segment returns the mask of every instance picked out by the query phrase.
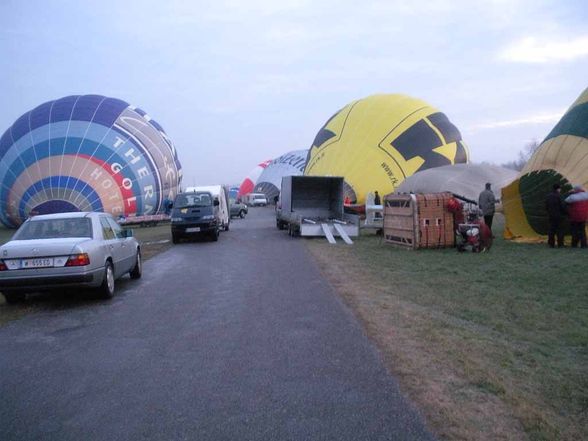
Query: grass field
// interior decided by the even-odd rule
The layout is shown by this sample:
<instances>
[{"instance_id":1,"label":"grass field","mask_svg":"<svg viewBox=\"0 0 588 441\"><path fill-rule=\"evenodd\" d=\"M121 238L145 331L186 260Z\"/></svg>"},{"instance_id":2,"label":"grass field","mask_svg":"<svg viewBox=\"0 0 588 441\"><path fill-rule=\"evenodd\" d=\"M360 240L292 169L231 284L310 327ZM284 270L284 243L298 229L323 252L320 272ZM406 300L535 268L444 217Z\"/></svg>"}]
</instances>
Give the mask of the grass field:
<instances>
[{"instance_id":1,"label":"grass field","mask_svg":"<svg viewBox=\"0 0 588 441\"><path fill-rule=\"evenodd\" d=\"M16 230L8 229L2 226L0 226L0 245L8 241L12 236Z\"/></svg>"},{"instance_id":2,"label":"grass field","mask_svg":"<svg viewBox=\"0 0 588 441\"><path fill-rule=\"evenodd\" d=\"M544 245L515 244L498 238L490 252L481 254L459 253L454 249L409 251L384 244L379 236L363 235L353 246L331 245L320 239L307 241L308 247L317 260L322 270L365 326L367 332L377 343L389 367L399 378L403 389L422 409L432 429L443 439L496 439L571 440L584 439L588 431L588 251L578 249L549 249ZM494 233L501 231L503 223L499 218Z\"/></svg>"}]
</instances>

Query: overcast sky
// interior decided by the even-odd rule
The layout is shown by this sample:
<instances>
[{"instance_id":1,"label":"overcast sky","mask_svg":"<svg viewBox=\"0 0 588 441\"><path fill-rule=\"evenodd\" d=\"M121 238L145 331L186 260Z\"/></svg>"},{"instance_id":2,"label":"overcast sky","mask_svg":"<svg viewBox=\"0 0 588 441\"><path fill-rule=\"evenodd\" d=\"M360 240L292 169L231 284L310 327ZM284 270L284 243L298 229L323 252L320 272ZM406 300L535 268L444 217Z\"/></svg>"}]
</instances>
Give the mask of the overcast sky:
<instances>
[{"instance_id":1,"label":"overcast sky","mask_svg":"<svg viewBox=\"0 0 588 441\"><path fill-rule=\"evenodd\" d=\"M588 6L584 0L424 1L219 0L213 1L50 1L0 0L0 133L7 129L20 115L46 101L74 94L99 94L120 98L145 110L162 125L178 149L186 184L238 183L256 163L292 150L309 147L321 126L337 110L353 100L377 93L401 93L418 97L441 109L459 128L474 160L501 163L512 160L530 139L542 140L571 103L588 85Z\"/></svg>"}]
</instances>

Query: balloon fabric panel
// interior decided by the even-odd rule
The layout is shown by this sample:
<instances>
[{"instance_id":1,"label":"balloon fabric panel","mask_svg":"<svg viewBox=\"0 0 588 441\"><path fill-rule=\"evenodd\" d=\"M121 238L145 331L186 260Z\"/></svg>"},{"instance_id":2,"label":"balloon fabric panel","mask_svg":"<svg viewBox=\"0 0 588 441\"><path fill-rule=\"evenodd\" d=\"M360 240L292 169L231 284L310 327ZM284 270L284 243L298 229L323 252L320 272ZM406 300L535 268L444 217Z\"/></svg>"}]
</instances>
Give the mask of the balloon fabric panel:
<instances>
[{"instance_id":1,"label":"balloon fabric panel","mask_svg":"<svg viewBox=\"0 0 588 441\"><path fill-rule=\"evenodd\" d=\"M0 221L10 227L18 226L32 213L49 212L53 210L104 210L116 215L153 214L159 211L165 198L173 198L179 189L182 173L175 148L159 124L154 123L144 110L134 108L122 100L96 95L67 96L42 104L19 118L8 128L0 139Z\"/></svg>"}]
</instances>

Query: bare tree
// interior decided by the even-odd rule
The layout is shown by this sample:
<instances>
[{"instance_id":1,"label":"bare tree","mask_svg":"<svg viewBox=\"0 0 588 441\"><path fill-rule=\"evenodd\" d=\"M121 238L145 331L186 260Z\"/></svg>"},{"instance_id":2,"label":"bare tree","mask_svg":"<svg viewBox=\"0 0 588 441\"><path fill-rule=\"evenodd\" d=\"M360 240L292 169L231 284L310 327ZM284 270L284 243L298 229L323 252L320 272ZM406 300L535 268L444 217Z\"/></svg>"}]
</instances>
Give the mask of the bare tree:
<instances>
[{"instance_id":1,"label":"bare tree","mask_svg":"<svg viewBox=\"0 0 588 441\"><path fill-rule=\"evenodd\" d=\"M528 142L522 150L518 154L518 159L502 164L503 167L519 171L522 170L528 161L538 148L540 144L536 139L531 140L533 141Z\"/></svg>"}]
</instances>

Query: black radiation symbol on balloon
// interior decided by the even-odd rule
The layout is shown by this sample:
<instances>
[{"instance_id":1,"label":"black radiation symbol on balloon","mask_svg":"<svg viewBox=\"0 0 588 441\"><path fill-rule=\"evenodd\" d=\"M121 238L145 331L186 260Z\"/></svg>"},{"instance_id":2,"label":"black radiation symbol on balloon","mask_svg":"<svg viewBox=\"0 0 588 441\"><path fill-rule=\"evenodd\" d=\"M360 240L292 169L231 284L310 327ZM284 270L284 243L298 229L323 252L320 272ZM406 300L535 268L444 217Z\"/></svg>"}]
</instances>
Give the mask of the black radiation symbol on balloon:
<instances>
[{"instance_id":1,"label":"black radiation symbol on balloon","mask_svg":"<svg viewBox=\"0 0 588 441\"><path fill-rule=\"evenodd\" d=\"M467 152L463 144L460 132L449 120L445 114L438 112L418 121L391 141L388 141L389 137L394 133L394 129L380 144L380 148L392 156L389 149L395 150L403 157L405 161L409 161L415 157L419 157L424 161L418 170L421 171L426 169L440 166L467 162ZM445 155L434 150L444 145L453 143L456 143L456 151L453 161Z\"/></svg>"}]
</instances>

